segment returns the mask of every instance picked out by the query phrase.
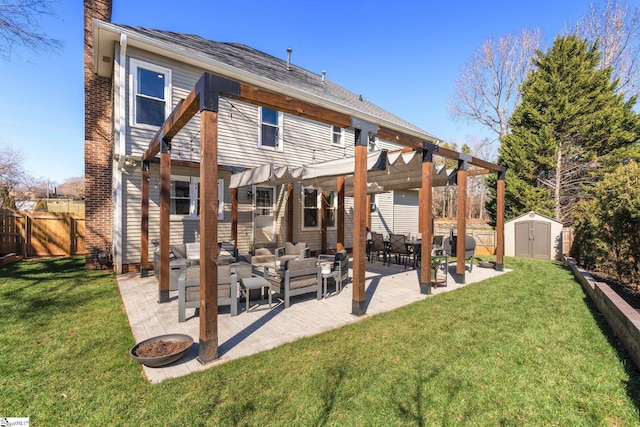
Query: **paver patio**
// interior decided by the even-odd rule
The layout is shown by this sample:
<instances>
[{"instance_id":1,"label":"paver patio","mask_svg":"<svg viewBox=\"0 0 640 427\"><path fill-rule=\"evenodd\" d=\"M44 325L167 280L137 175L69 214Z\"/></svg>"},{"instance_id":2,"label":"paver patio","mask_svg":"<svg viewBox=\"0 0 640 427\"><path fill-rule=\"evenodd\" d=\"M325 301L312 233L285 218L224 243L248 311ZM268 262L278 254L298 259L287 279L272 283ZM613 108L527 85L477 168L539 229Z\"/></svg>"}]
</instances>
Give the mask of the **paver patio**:
<instances>
[{"instance_id":1,"label":"paver patio","mask_svg":"<svg viewBox=\"0 0 640 427\"><path fill-rule=\"evenodd\" d=\"M399 265L384 265L380 262L373 263L367 262L365 279L366 297L366 314L362 316L351 315L352 299L352 289L351 278L341 293L333 295L318 301L314 294L293 297L291 306L285 310L282 301L274 297L274 306L270 311L266 302L257 307L252 306L250 312L245 312L244 298L241 302L238 316L230 316L229 307L221 307L218 316L218 360L204 365L197 360L198 352L199 320L193 309L187 310L187 321L178 323L178 303L177 291L171 291L169 303L158 304L158 282L154 276L142 278L136 273L123 274L117 277L118 284L135 341L139 342L154 336L175 333L187 334L194 338L194 343L185 357L167 366L154 368L143 366L146 377L154 383L212 367L227 361L251 355L303 337L310 336L361 320L367 317L413 303L428 297L419 291L419 270L406 269ZM432 295L450 291L505 273L475 266L472 273L467 271L465 285L455 283L455 262L449 265L448 287L432 288Z\"/></svg>"}]
</instances>

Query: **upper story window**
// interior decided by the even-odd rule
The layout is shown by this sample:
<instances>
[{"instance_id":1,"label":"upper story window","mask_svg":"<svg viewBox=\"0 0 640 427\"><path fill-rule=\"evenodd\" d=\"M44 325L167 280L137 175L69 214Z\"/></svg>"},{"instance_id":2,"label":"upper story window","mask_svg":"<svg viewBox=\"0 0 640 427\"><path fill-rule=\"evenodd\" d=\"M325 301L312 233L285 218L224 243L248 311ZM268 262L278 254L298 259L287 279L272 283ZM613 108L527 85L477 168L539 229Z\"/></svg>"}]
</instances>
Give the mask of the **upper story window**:
<instances>
[{"instance_id":1,"label":"upper story window","mask_svg":"<svg viewBox=\"0 0 640 427\"><path fill-rule=\"evenodd\" d=\"M178 216L187 216L197 218L200 213L200 187L198 178L192 178L175 176L171 179L170 202L170 214ZM224 220L224 179L218 179L218 220Z\"/></svg>"},{"instance_id":2,"label":"upper story window","mask_svg":"<svg viewBox=\"0 0 640 427\"><path fill-rule=\"evenodd\" d=\"M281 152L283 148L282 139L282 113L268 108L260 107L260 122L259 145L262 148L270 148Z\"/></svg>"},{"instance_id":3,"label":"upper story window","mask_svg":"<svg viewBox=\"0 0 640 427\"><path fill-rule=\"evenodd\" d=\"M332 143L333 145L337 145L343 147L344 145L344 128L336 127L338 126L331 126L332 134Z\"/></svg>"},{"instance_id":4,"label":"upper story window","mask_svg":"<svg viewBox=\"0 0 640 427\"><path fill-rule=\"evenodd\" d=\"M140 61L135 59L130 59L130 91L131 95L130 106L131 126L155 128L162 125L170 112L171 100L171 70L166 68Z\"/></svg>"}]
</instances>

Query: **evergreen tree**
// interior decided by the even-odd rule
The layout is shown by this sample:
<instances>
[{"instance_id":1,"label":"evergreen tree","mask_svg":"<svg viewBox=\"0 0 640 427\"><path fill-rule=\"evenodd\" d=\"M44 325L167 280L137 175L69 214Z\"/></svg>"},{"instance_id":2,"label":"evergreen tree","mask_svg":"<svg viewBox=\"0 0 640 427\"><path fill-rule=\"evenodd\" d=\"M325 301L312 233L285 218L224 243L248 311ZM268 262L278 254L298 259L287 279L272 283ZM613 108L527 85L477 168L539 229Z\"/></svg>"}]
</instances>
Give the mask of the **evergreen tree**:
<instances>
[{"instance_id":1,"label":"evergreen tree","mask_svg":"<svg viewBox=\"0 0 640 427\"><path fill-rule=\"evenodd\" d=\"M510 219L534 209L565 223L571 223L573 206L584 196L584 189L603 175L603 167L612 167L625 158L634 157L637 153L640 130L640 117L632 109L636 99L632 98L625 102L622 94L616 94L617 82L610 82L611 68L597 69L601 57L596 44L590 44L574 35L556 37L553 45L546 53L538 52L534 62L536 68L522 85L522 101L515 109L510 121L512 132L502 138L498 162L507 167L505 199L505 219ZM495 190L492 190L492 199L487 208L495 220ZM490 178L489 189L495 189L495 176Z\"/></svg>"}]
</instances>

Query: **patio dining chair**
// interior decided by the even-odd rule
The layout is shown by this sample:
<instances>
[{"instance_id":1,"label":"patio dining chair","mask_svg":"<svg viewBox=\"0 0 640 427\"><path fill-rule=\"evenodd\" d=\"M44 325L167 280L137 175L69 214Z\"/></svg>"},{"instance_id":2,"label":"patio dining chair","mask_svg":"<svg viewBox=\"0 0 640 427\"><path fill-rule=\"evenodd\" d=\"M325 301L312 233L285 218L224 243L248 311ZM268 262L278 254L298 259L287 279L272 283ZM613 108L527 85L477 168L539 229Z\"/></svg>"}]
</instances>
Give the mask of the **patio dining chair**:
<instances>
[{"instance_id":1,"label":"patio dining chair","mask_svg":"<svg viewBox=\"0 0 640 427\"><path fill-rule=\"evenodd\" d=\"M383 235L375 232L371 232L371 241L369 245L369 261L378 260L381 252L383 256L383 264L386 263L387 255L387 249L384 240Z\"/></svg>"},{"instance_id":2,"label":"patio dining chair","mask_svg":"<svg viewBox=\"0 0 640 427\"><path fill-rule=\"evenodd\" d=\"M405 269L407 265L407 261L411 256L411 252L406 242L406 236L401 234L389 234L389 248L388 252L389 256L389 266L390 262L391 255L395 254L397 263L404 262Z\"/></svg>"}]
</instances>

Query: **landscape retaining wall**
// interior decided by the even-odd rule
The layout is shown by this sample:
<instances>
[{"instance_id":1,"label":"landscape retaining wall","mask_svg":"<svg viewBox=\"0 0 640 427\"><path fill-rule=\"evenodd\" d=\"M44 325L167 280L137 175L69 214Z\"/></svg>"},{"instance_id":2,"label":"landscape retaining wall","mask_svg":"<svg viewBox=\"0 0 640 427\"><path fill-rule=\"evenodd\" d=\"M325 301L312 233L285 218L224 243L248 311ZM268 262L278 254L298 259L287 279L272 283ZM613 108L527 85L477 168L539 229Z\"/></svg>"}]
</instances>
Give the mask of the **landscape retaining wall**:
<instances>
[{"instance_id":1,"label":"landscape retaining wall","mask_svg":"<svg viewBox=\"0 0 640 427\"><path fill-rule=\"evenodd\" d=\"M597 282L592 276L576 263L574 259L570 257L564 257L565 264L569 266L598 310L603 316L633 361L636 366L640 369L640 314L624 300L612 289L605 283Z\"/></svg>"}]
</instances>

